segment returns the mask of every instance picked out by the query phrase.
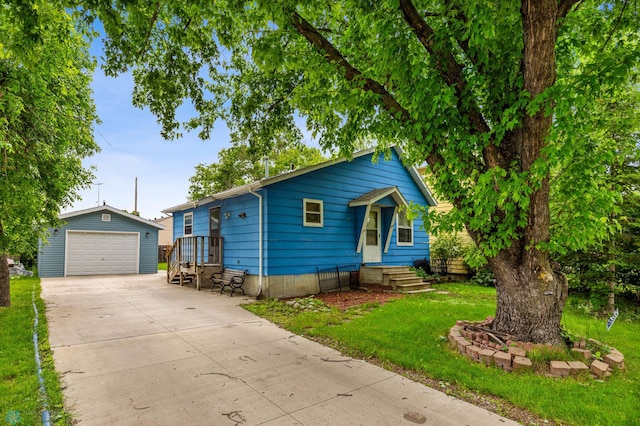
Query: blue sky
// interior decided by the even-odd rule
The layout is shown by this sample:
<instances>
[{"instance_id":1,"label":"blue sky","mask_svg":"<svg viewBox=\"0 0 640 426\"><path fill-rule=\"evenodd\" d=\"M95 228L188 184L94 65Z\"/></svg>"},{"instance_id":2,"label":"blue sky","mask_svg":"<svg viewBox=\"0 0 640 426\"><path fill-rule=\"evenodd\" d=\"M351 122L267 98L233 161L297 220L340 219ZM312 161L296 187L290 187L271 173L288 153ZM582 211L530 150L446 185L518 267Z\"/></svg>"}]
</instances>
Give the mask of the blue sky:
<instances>
[{"instance_id":1,"label":"blue sky","mask_svg":"<svg viewBox=\"0 0 640 426\"><path fill-rule=\"evenodd\" d=\"M228 128L222 123L217 124L210 140L204 141L198 139L196 133L186 133L180 140L166 141L160 135L160 128L150 111L135 108L132 104L133 79L129 73L116 78L106 77L101 68L97 66L92 85L97 111L102 121L95 129L95 139L101 148L101 152L84 161L85 166L96 166L95 184L79 193L82 198L64 211L71 211L94 207L104 202L116 208L133 211L135 200L135 178L138 177L138 210L142 217L149 219L161 217L163 209L185 202L189 185L189 177L193 175L195 166L200 163L216 163L219 150L230 145Z\"/></svg>"},{"instance_id":2,"label":"blue sky","mask_svg":"<svg viewBox=\"0 0 640 426\"><path fill-rule=\"evenodd\" d=\"M217 161L219 150L230 146L229 128L222 122L217 122L209 140L203 141L197 137L197 132L189 133L184 132L181 139L166 142L160 135L160 127L155 116L150 111L137 108L132 105L133 79L129 72L116 78L105 76L99 64L95 70L92 85L97 112L102 122L94 128L94 138L101 148L101 152L85 160L83 165L96 167L94 184L79 192L81 199L62 211L67 212L95 207L104 203L130 212L135 210L135 182L137 176L137 209L142 217L148 219L160 218L164 209L183 203L187 200L189 181L199 163L209 164ZM89 51L101 62L102 48L102 39L95 39ZM187 102L179 111L183 119L189 118L193 110ZM307 145L319 147L306 129L301 128ZM304 120L300 118L298 125L303 128Z\"/></svg>"}]
</instances>

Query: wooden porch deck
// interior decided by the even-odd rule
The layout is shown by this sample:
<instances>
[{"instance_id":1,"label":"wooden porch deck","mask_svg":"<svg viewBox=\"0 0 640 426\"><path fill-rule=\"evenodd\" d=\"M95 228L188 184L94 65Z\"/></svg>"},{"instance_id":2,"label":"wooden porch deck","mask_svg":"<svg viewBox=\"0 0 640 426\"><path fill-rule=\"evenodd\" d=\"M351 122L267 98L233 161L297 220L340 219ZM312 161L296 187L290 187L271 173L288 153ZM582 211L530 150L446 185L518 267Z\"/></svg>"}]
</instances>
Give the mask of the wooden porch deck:
<instances>
[{"instance_id":1,"label":"wooden porch deck","mask_svg":"<svg viewBox=\"0 0 640 426\"><path fill-rule=\"evenodd\" d=\"M218 237L194 236L177 238L167 254L167 283L178 283L182 286L195 280L197 289L200 290L203 282L214 272L220 272L223 268L223 253L224 237Z\"/></svg>"}]
</instances>

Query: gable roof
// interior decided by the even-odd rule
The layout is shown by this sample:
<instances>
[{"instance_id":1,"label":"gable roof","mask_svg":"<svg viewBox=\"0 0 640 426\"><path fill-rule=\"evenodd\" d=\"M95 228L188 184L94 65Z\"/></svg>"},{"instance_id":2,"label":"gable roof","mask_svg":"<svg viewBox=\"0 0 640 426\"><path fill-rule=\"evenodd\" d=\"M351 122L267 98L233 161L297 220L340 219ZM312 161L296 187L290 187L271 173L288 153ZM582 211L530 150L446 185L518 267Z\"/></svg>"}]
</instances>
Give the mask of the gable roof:
<instances>
[{"instance_id":1,"label":"gable roof","mask_svg":"<svg viewBox=\"0 0 640 426\"><path fill-rule=\"evenodd\" d=\"M165 229L165 226L157 223L126 212L115 208L108 205L102 205L91 208L66 213L59 215L59 219L63 220L75 217L93 213L103 211L107 211L133 220L144 224L152 226L159 229Z\"/></svg>"},{"instance_id":2,"label":"gable roof","mask_svg":"<svg viewBox=\"0 0 640 426\"><path fill-rule=\"evenodd\" d=\"M399 206L408 206L407 202L400 192L396 186L392 186L394 187L381 188L373 190L349 202L349 207L353 207L370 205L375 203L380 200L390 195Z\"/></svg>"},{"instance_id":3,"label":"gable roof","mask_svg":"<svg viewBox=\"0 0 640 426\"><path fill-rule=\"evenodd\" d=\"M173 213L197 207L211 202L217 200L222 200L253 192L261 188L280 182L295 178L302 175L326 168L339 163L347 162L347 159L342 158L330 160L311 166L285 173L276 176L264 178L258 181L229 189L206 197L199 200L178 205L162 210L163 213ZM415 167L405 167L422 194L431 206L437 205L436 201ZM374 153L375 148L367 149L353 154L353 159ZM399 157L402 158L402 150L398 147L393 147Z\"/></svg>"}]
</instances>

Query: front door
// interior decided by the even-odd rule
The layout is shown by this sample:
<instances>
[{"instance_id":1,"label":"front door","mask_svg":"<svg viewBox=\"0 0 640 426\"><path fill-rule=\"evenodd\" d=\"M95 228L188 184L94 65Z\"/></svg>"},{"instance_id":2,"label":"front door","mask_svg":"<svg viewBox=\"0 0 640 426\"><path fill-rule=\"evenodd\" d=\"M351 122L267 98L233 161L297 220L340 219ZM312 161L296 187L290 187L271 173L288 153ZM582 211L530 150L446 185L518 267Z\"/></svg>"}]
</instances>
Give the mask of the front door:
<instances>
[{"instance_id":1,"label":"front door","mask_svg":"<svg viewBox=\"0 0 640 426\"><path fill-rule=\"evenodd\" d=\"M380 222L381 212L380 208L372 207L369 213L366 226L366 235L363 252L363 263L379 263L382 259L382 252L380 228Z\"/></svg>"},{"instance_id":2,"label":"front door","mask_svg":"<svg viewBox=\"0 0 640 426\"><path fill-rule=\"evenodd\" d=\"M222 264L222 248L220 236L220 207L214 207L209 210L209 263Z\"/></svg>"}]
</instances>

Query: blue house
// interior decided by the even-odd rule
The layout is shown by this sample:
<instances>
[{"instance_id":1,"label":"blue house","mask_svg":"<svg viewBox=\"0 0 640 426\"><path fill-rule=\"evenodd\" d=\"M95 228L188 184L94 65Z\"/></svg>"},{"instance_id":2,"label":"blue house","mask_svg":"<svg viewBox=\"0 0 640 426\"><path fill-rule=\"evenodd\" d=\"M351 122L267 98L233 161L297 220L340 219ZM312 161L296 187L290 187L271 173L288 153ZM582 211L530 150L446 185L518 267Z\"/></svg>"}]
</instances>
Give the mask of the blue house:
<instances>
[{"instance_id":1,"label":"blue house","mask_svg":"<svg viewBox=\"0 0 640 426\"><path fill-rule=\"evenodd\" d=\"M199 200L168 208L163 212L173 215L173 236L175 240L172 259L168 268L168 279L189 272L206 278L211 270L223 267L246 270L248 274L245 289L250 294L268 297L289 297L320 292L318 271L351 264L360 266L360 282L377 279L369 268L379 272L383 267L405 266L429 257L429 237L423 228L421 219L408 220L403 209L412 203L434 206L435 201L415 168L403 166L400 149L393 149L389 161L382 155L376 158L372 149L355 154L352 160L333 160L230 189Z\"/></svg>"}]
</instances>

